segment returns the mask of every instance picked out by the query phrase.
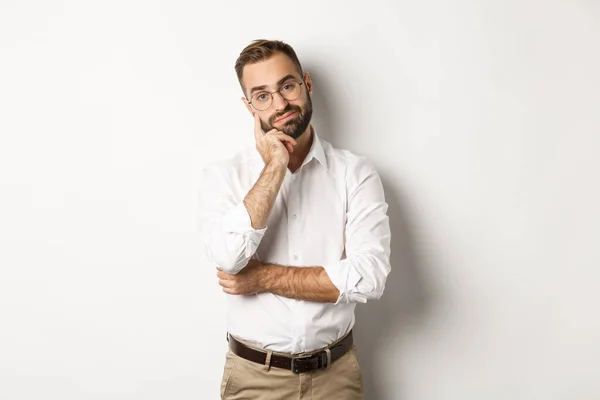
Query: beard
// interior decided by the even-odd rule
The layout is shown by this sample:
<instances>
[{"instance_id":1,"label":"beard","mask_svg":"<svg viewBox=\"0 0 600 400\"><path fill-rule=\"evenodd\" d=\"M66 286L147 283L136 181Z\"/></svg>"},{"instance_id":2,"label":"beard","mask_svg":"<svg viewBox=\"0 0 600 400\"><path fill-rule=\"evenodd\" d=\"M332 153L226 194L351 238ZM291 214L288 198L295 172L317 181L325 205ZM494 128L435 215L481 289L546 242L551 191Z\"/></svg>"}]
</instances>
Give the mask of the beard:
<instances>
[{"instance_id":1,"label":"beard","mask_svg":"<svg viewBox=\"0 0 600 400\"><path fill-rule=\"evenodd\" d=\"M286 108L281 112L270 117L268 123L261 120L261 125L264 132L267 132L273 129L277 129L287 135L295 139L301 136L309 126L312 115L312 103L309 95L303 109L301 106L288 104ZM276 120L280 118L284 115L291 112L296 112L297 114L278 128L273 127Z\"/></svg>"}]
</instances>

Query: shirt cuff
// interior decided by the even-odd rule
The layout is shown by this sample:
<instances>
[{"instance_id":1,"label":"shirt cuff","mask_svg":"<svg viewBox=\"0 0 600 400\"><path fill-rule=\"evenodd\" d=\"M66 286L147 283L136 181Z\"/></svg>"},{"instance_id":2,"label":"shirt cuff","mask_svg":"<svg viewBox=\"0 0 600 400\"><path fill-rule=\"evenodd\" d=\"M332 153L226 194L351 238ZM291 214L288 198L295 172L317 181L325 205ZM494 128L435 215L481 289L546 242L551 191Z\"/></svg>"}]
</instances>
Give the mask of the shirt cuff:
<instances>
[{"instance_id":1,"label":"shirt cuff","mask_svg":"<svg viewBox=\"0 0 600 400\"><path fill-rule=\"evenodd\" d=\"M350 303L351 301L348 295L357 285L362 278L360 274L356 270L348 259L345 259L336 264L323 266L331 281L340 293L338 298L334 304L336 305L342 303ZM358 301L362 302L366 302L366 298L365 301Z\"/></svg>"}]
</instances>

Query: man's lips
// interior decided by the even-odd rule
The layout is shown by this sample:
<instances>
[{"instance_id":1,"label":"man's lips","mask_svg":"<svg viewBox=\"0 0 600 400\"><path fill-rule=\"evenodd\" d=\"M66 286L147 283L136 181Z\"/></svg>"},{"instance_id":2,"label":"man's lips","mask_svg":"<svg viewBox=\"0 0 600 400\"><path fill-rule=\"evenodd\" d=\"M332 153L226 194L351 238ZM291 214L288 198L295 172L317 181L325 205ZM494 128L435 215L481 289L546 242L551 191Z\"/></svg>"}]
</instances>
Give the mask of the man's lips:
<instances>
[{"instance_id":1,"label":"man's lips","mask_svg":"<svg viewBox=\"0 0 600 400\"><path fill-rule=\"evenodd\" d=\"M281 122L285 121L289 119L297 113L297 112L294 111L286 114L280 118L275 121L276 122Z\"/></svg>"}]
</instances>

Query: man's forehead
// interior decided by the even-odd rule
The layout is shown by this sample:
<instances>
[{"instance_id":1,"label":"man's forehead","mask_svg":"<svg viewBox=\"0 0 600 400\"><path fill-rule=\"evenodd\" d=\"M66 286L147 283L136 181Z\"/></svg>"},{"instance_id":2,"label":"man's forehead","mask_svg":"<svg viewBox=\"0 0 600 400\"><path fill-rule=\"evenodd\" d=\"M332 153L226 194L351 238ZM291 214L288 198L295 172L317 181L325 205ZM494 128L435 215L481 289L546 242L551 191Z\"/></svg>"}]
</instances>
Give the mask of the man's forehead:
<instances>
[{"instance_id":1,"label":"man's forehead","mask_svg":"<svg viewBox=\"0 0 600 400\"><path fill-rule=\"evenodd\" d=\"M243 81L247 90L250 90L254 87L259 86L276 87L281 79L289 75L300 78L301 77L294 63L286 56L278 53L266 60L251 64L245 65L243 72Z\"/></svg>"}]
</instances>

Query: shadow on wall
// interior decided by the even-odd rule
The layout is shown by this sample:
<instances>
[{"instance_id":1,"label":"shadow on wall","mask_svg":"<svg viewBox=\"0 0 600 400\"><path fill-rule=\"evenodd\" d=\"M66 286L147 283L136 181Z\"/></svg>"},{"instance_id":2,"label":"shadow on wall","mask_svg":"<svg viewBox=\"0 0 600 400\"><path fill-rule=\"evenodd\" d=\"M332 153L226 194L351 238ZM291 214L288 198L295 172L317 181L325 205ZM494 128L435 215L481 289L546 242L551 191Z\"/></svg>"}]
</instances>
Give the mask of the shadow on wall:
<instances>
[{"instance_id":1,"label":"shadow on wall","mask_svg":"<svg viewBox=\"0 0 600 400\"><path fill-rule=\"evenodd\" d=\"M407 211L396 188L391 185L382 177L387 203L389 204L388 215L390 219L391 235L391 272L387 279L384 294L380 300L357 305L355 332L358 353L361 365L366 399L371 400L390 399L388 391L382 391L393 380L395 388L402 388L403 377L400 370L385 370L386 366L393 365L397 367L405 364L401 362L403 339L410 329L414 333L420 323L432 309L434 299L430 283L425 274L427 270L418 259L411 237L412 230ZM402 400L401 393L395 393L392 400ZM386 382L381 378L386 377Z\"/></svg>"},{"instance_id":2,"label":"shadow on wall","mask_svg":"<svg viewBox=\"0 0 600 400\"><path fill-rule=\"evenodd\" d=\"M387 279L385 292L381 300L356 305L356 320L354 335L361 367L366 400L402 400L402 393L391 393L384 388L393 381L396 388L402 387L402 376L399 370L385 370L386 366L401 364L403 340L409 329L413 332L431 311L434 303L434 294L432 290L432 280L427 278L426 273L429 269L419 260L411 234L413 230L409 216L408 202L394 182L380 174L383 182L390 221L391 235L391 272ZM320 137L338 147L343 148L343 138L339 130L352 121L340 121L345 112L336 108L335 91L327 87L327 73L315 65L311 65L309 70L316 87L312 97L314 112L314 124ZM390 357L399 358L393 361Z\"/></svg>"},{"instance_id":3,"label":"shadow on wall","mask_svg":"<svg viewBox=\"0 0 600 400\"><path fill-rule=\"evenodd\" d=\"M340 126L340 122L342 117L341 110L336 106L334 97L328 94L336 92L332 88L327 86L326 73L321 73L322 69L309 62L307 69L305 64L303 69L309 72L314 86L314 90L311 98L313 105L313 114L311 123L315 128L320 139L332 143L335 147L335 142L331 140L335 137L335 132L339 132Z\"/></svg>"}]
</instances>

